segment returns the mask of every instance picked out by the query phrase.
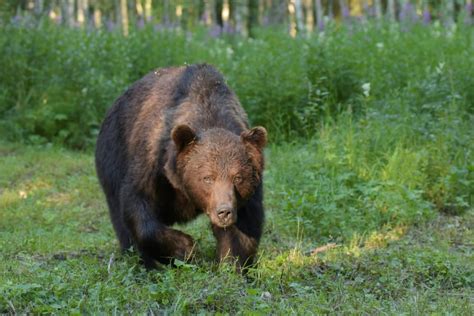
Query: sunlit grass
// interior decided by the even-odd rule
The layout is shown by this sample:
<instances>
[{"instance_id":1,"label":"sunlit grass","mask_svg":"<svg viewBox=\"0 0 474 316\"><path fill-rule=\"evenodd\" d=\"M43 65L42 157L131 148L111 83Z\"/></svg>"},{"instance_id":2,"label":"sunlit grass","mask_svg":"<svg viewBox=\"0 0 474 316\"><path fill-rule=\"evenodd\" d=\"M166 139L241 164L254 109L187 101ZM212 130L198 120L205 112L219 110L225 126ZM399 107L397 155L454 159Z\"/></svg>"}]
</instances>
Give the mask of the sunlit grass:
<instances>
[{"instance_id":1,"label":"sunlit grass","mask_svg":"<svg viewBox=\"0 0 474 316\"><path fill-rule=\"evenodd\" d=\"M1 144L0 168L11 172L0 173L2 187L0 202L0 312L55 312L65 313L128 312L132 313L158 311L174 313L192 312L325 313L378 313L449 312L457 314L472 314L473 276L473 215L470 211L461 216L449 217L433 215L436 219L414 227L415 220L408 218L386 222L382 225L371 223L376 215L362 217L360 228L357 221L348 222L352 235L338 234L337 230L331 231L331 213L315 215L331 201L323 198L322 193L313 201L303 199L293 208L288 200L299 197L291 196L290 180L310 185L309 171L297 169L298 163L312 161L312 155L297 155L296 161L286 160L284 167L279 160L297 152L307 152L302 146L274 147L268 151L267 204L268 216L258 264L246 278L236 274L231 266L216 264L214 257L214 241L206 218L200 218L196 223L178 226L195 237L199 245L196 257L189 263L176 268L162 267L158 271L145 272L134 254L120 255L108 217L105 203L94 175L93 161L90 153L76 153L61 149ZM284 190L289 190L286 202L280 199ZM300 220L288 221L293 211ZM292 178L287 174L289 169L295 170ZM297 214L302 206L306 213ZM315 223L312 229L305 221ZM22 169L17 166L35 166ZM327 240L337 241L328 245Z\"/></svg>"}]
</instances>

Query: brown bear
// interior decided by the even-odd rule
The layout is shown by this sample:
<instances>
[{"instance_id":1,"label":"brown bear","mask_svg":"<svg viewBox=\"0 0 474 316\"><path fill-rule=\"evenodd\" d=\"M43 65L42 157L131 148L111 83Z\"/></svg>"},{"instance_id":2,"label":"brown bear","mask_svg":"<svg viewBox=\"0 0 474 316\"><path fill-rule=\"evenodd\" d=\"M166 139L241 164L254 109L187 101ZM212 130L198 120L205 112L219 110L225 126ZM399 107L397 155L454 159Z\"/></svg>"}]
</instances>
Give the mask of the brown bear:
<instances>
[{"instance_id":1,"label":"brown bear","mask_svg":"<svg viewBox=\"0 0 474 316\"><path fill-rule=\"evenodd\" d=\"M225 83L224 78L214 67L206 64L165 68L152 72L133 84L110 108L102 125L96 145L96 170L107 201L112 222L122 250L135 245L147 269L156 267L156 262L170 263L174 257L183 260L191 254L195 241L188 235L169 226L175 223L188 222L203 213L208 215L217 244L219 259L234 258L242 268L252 263L261 237L264 218L262 184L262 174L264 166L263 149L267 141L267 132L262 126L249 129L247 117L236 96Z\"/></svg>"}]
</instances>

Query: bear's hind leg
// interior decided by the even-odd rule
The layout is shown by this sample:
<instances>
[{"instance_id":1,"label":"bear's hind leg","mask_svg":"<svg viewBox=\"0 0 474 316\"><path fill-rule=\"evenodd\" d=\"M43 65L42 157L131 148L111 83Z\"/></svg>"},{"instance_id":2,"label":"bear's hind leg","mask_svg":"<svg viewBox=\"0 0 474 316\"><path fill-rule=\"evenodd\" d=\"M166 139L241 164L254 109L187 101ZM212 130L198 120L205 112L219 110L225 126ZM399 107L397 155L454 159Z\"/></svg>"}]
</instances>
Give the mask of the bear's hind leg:
<instances>
[{"instance_id":1,"label":"bear's hind leg","mask_svg":"<svg viewBox=\"0 0 474 316\"><path fill-rule=\"evenodd\" d=\"M120 207L119 201L117 197L113 195L107 195L107 202L112 223L117 237L119 241L120 247L123 252L130 248L132 244L131 237L130 233L123 220L122 213Z\"/></svg>"}]
</instances>

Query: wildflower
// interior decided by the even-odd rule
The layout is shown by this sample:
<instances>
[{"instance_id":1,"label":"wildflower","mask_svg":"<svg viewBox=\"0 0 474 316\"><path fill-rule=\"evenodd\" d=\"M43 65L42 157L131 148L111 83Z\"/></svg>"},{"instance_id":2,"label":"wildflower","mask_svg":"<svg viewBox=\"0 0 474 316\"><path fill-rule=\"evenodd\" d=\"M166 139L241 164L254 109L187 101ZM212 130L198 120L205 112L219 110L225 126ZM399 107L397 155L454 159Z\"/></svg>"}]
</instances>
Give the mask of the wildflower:
<instances>
[{"instance_id":1,"label":"wildflower","mask_svg":"<svg viewBox=\"0 0 474 316\"><path fill-rule=\"evenodd\" d=\"M423 12L423 23L425 24L429 24L431 21L431 15L429 10L427 9L426 8Z\"/></svg>"},{"instance_id":2,"label":"wildflower","mask_svg":"<svg viewBox=\"0 0 474 316\"><path fill-rule=\"evenodd\" d=\"M212 37L216 38L220 36L222 32L222 30L220 26L216 25L212 26L214 27L211 27L208 33L210 37Z\"/></svg>"},{"instance_id":3,"label":"wildflower","mask_svg":"<svg viewBox=\"0 0 474 316\"><path fill-rule=\"evenodd\" d=\"M145 22L143 18L139 18L137 22L137 28L139 29L143 29L145 25Z\"/></svg>"},{"instance_id":4,"label":"wildflower","mask_svg":"<svg viewBox=\"0 0 474 316\"><path fill-rule=\"evenodd\" d=\"M469 25L470 24L471 24L472 15L473 11L473 4L471 3L467 3L465 6L465 23Z\"/></svg>"},{"instance_id":5,"label":"wildflower","mask_svg":"<svg viewBox=\"0 0 474 316\"><path fill-rule=\"evenodd\" d=\"M342 10L342 15L345 19L346 18L350 16L350 12L348 7L345 5L343 5Z\"/></svg>"},{"instance_id":6,"label":"wildflower","mask_svg":"<svg viewBox=\"0 0 474 316\"><path fill-rule=\"evenodd\" d=\"M318 29L320 32L324 31L325 25L324 21L323 20L322 18L319 22L318 20Z\"/></svg>"},{"instance_id":7,"label":"wildflower","mask_svg":"<svg viewBox=\"0 0 474 316\"><path fill-rule=\"evenodd\" d=\"M114 31L116 27L115 23L111 20L107 20L106 25L106 27L107 31L112 32Z\"/></svg>"}]
</instances>

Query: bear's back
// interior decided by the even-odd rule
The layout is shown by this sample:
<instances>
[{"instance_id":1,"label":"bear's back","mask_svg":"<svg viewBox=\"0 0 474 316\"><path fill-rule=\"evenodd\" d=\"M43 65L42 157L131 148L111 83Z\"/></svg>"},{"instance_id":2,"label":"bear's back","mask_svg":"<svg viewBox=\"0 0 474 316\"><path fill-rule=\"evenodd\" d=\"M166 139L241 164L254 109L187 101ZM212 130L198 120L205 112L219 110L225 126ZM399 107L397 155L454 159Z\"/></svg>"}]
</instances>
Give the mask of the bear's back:
<instances>
[{"instance_id":1,"label":"bear's back","mask_svg":"<svg viewBox=\"0 0 474 316\"><path fill-rule=\"evenodd\" d=\"M156 152L156 142L161 139L162 146L170 141L170 133L173 127L182 124L187 124L197 132L217 127L226 129L237 134L248 128L247 116L235 95L226 84L222 75L212 66L205 64L165 68L153 71L134 84L119 98L114 106L119 108L120 129L125 133L127 146L132 152L138 148L147 148L149 152Z\"/></svg>"}]
</instances>

